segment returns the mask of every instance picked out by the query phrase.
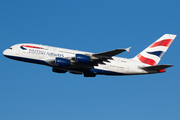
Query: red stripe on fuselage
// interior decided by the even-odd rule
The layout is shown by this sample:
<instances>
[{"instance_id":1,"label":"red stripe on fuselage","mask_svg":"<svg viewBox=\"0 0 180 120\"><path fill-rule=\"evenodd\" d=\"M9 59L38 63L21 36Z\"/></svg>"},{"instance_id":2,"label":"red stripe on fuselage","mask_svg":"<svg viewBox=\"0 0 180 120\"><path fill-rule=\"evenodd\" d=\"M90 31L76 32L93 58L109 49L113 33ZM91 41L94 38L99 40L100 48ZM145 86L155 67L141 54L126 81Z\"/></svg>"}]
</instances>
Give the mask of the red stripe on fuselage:
<instances>
[{"instance_id":1,"label":"red stripe on fuselage","mask_svg":"<svg viewBox=\"0 0 180 120\"><path fill-rule=\"evenodd\" d=\"M169 47L171 44L173 40L171 39L164 39L166 40L162 40L154 43L148 48L150 48L158 46L162 46Z\"/></svg>"},{"instance_id":2,"label":"red stripe on fuselage","mask_svg":"<svg viewBox=\"0 0 180 120\"><path fill-rule=\"evenodd\" d=\"M157 63L152 59L147 58L143 56L140 54L137 56L139 60L143 63L148 64L154 66L152 65L157 65Z\"/></svg>"},{"instance_id":3,"label":"red stripe on fuselage","mask_svg":"<svg viewBox=\"0 0 180 120\"><path fill-rule=\"evenodd\" d=\"M34 48L39 49L44 49L41 47L39 47L27 45L22 45L22 47Z\"/></svg>"}]
</instances>

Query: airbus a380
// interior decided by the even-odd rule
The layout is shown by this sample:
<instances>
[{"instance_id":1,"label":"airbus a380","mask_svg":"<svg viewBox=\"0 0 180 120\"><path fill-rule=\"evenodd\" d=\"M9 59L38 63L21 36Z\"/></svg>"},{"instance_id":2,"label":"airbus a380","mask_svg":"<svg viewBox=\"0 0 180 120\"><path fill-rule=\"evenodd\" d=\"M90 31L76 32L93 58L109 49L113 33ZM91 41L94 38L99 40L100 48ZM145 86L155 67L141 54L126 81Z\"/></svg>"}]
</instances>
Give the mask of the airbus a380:
<instances>
[{"instance_id":1,"label":"airbus a380","mask_svg":"<svg viewBox=\"0 0 180 120\"><path fill-rule=\"evenodd\" d=\"M3 55L8 58L21 61L39 64L46 65L52 67L52 71L54 72L61 73L65 73L69 71L70 73L77 74L84 74L84 77L94 77L99 74L104 75L138 75L143 74L162 73L166 71L165 69L172 66L173 65L158 65L158 64L162 57L169 47L173 41L175 39L176 35L168 34L164 34L162 37L157 40L144 50L136 56L133 58L129 59L118 57L113 57L116 55L121 53L125 51L129 51L130 48L122 49L117 49L105 52L97 53L93 53L80 51L61 48L42 45L36 44L31 44L27 43L19 44L14 45L9 48L5 50L4 49Z\"/></svg>"}]
</instances>

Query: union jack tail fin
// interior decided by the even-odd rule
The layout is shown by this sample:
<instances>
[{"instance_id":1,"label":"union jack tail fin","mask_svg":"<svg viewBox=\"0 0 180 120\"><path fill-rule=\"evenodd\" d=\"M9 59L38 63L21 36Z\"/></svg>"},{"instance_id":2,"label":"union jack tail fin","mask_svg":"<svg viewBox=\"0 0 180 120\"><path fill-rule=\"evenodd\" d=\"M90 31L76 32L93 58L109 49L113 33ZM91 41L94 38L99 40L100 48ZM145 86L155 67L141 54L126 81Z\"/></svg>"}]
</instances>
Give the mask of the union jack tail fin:
<instances>
[{"instance_id":1,"label":"union jack tail fin","mask_svg":"<svg viewBox=\"0 0 180 120\"><path fill-rule=\"evenodd\" d=\"M169 47L173 41L175 39L176 35L170 34L164 34L164 35L148 47L136 56L133 59L149 65L153 66L158 64L162 57Z\"/></svg>"}]
</instances>

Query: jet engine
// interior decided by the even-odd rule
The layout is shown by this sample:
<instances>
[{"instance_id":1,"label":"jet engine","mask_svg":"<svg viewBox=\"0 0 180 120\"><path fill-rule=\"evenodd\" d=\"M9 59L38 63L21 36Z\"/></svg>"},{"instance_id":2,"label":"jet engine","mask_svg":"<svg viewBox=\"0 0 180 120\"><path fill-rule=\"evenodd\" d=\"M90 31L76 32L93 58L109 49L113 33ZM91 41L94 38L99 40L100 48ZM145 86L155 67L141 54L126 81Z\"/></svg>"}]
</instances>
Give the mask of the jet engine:
<instances>
[{"instance_id":1,"label":"jet engine","mask_svg":"<svg viewBox=\"0 0 180 120\"><path fill-rule=\"evenodd\" d=\"M75 59L76 62L85 63L89 63L90 61L90 57L82 54L76 54Z\"/></svg>"},{"instance_id":2,"label":"jet engine","mask_svg":"<svg viewBox=\"0 0 180 120\"><path fill-rule=\"evenodd\" d=\"M70 60L63 58L58 58L58 56L55 60L55 64L58 66L66 67L70 65Z\"/></svg>"}]
</instances>

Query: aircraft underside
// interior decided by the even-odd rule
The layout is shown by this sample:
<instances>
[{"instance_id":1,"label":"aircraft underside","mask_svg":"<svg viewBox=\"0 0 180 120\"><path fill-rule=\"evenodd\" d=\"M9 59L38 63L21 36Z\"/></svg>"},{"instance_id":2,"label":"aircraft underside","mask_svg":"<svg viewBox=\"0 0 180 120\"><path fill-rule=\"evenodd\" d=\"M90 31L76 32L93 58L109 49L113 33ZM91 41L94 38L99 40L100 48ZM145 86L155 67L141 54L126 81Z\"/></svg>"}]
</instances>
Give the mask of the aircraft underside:
<instances>
[{"instance_id":1,"label":"aircraft underside","mask_svg":"<svg viewBox=\"0 0 180 120\"><path fill-rule=\"evenodd\" d=\"M84 77L94 77L98 74L99 75L129 75L127 74L121 73L110 71L105 70L97 69L91 66L83 66L83 65L76 67L75 66L63 67L53 66L42 60L37 60L29 58L25 58L16 56L13 56L5 55L5 57L16 60L26 62L38 64L45 65L52 67L52 71L58 73L65 73L69 71L69 73L76 74L84 74Z\"/></svg>"}]
</instances>

